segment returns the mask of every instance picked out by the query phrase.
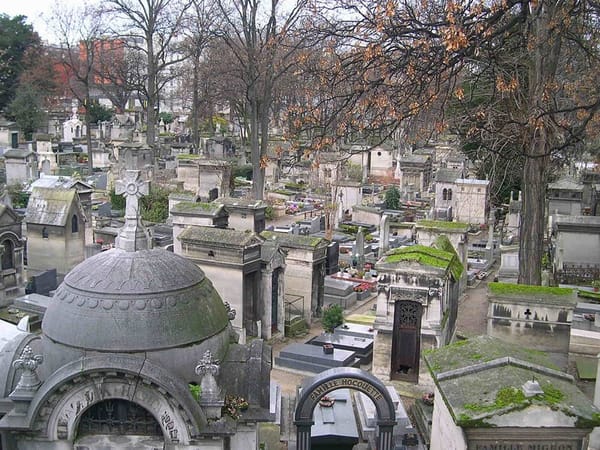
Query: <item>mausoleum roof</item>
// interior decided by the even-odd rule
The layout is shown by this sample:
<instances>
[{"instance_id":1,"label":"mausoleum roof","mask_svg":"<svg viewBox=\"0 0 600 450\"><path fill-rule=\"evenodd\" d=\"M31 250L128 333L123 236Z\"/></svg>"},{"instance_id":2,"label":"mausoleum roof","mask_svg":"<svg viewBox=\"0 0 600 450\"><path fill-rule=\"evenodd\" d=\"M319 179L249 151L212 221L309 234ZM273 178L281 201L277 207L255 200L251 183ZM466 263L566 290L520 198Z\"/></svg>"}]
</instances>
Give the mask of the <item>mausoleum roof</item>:
<instances>
[{"instance_id":1,"label":"mausoleum roof","mask_svg":"<svg viewBox=\"0 0 600 450\"><path fill-rule=\"evenodd\" d=\"M171 348L200 342L226 329L229 322L224 304L210 282L196 265L184 258L161 249L131 251L115 248L89 258L69 272L55 294L54 299L45 314L42 325L43 334L52 340L73 347L105 351L145 351Z\"/></svg>"},{"instance_id":2,"label":"mausoleum roof","mask_svg":"<svg viewBox=\"0 0 600 450\"><path fill-rule=\"evenodd\" d=\"M528 349L488 336L481 336L424 352L424 358L443 399L456 423L462 427L524 426L524 420L533 420L528 414L544 414L547 419L558 422L563 426L568 422L571 427L590 428L600 425L600 415L598 410L574 382L573 377L558 370L546 353ZM537 382L543 393L527 397L523 389L525 384L533 380ZM549 423L543 426L553 426Z\"/></svg>"},{"instance_id":3,"label":"mausoleum roof","mask_svg":"<svg viewBox=\"0 0 600 450\"><path fill-rule=\"evenodd\" d=\"M25 215L27 223L34 224L57 226L63 226L67 223L68 215L72 205L76 198L77 193L74 189L54 188L44 188L38 187L33 189L32 193L29 199Z\"/></svg>"}]
</instances>

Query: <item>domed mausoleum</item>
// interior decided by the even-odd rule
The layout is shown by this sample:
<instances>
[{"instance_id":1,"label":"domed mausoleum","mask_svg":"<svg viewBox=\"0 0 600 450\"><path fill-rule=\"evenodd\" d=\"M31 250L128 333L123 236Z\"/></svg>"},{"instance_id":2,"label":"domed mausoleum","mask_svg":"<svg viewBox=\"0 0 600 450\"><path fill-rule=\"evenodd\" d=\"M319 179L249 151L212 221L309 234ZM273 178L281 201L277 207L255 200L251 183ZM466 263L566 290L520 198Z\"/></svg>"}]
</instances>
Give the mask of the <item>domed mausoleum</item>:
<instances>
[{"instance_id":1,"label":"domed mausoleum","mask_svg":"<svg viewBox=\"0 0 600 450\"><path fill-rule=\"evenodd\" d=\"M270 420L269 406L271 350L259 339L246 346L238 344L230 323L236 314L223 302L204 273L189 260L161 249L152 249L138 215L138 199L148 191L148 183L140 180L138 171L128 171L126 181L117 183L117 191L127 196L126 222L117 239L115 248L87 259L69 272L56 292L44 316L41 336L14 330L0 335L9 337L0 341L0 449L86 449L245 449L255 447L257 423Z\"/></svg>"}]
</instances>

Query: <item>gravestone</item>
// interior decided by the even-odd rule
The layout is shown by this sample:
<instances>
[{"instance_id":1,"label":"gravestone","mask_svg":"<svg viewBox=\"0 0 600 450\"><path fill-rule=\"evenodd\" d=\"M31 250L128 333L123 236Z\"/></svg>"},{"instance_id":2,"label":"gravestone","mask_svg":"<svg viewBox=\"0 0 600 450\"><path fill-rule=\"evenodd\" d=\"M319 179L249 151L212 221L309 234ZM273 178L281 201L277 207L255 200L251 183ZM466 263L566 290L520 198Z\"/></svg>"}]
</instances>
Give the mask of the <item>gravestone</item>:
<instances>
[{"instance_id":1,"label":"gravestone","mask_svg":"<svg viewBox=\"0 0 600 450\"><path fill-rule=\"evenodd\" d=\"M383 257L389 248L389 215L385 214L381 217L379 233L380 233L379 246L379 252L378 254L379 258Z\"/></svg>"},{"instance_id":2,"label":"gravestone","mask_svg":"<svg viewBox=\"0 0 600 450\"><path fill-rule=\"evenodd\" d=\"M339 389L327 395L327 399L319 403L315 408L313 413L314 421L311 431L311 448L315 450L337 448L341 446L348 448L359 441L359 435L349 389Z\"/></svg>"},{"instance_id":3,"label":"gravestone","mask_svg":"<svg viewBox=\"0 0 600 450\"><path fill-rule=\"evenodd\" d=\"M30 277L26 287L26 294L31 294L33 293L48 296L50 292L56 290L58 285L57 278L57 273L56 269L50 269Z\"/></svg>"},{"instance_id":4,"label":"gravestone","mask_svg":"<svg viewBox=\"0 0 600 450\"><path fill-rule=\"evenodd\" d=\"M373 345L373 339L371 338L360 337L337 334L324 333L311 339L308 343L321 347L327 343L331 343L334 347L334 349L339 349L353 351L360 360L361 365L368 364L372 361Z\"/></svg>"},{"instance_id":5,"label":"gravestone","mask_svg":"<svg viewBox=\"0 0 600 450\"><path fill-rule=\"evenodd\" d=\"M315 345L297 343L293 343L283 348L278 357L275 357L276 366L314 373L319 373L325 370L336 367L360 367L360 361L352 351L337 349L328 354L324 352L323 348Z\"/></svg>"},{"instance_id":6,"label":"gravestone","mask_svg":"<svg viewBox=\"0 0 600 450\"><path fill-rule=\"evenodd\" d=\"M338 326L334 330L334 334L356 337L372 339L374 338L375 334L374 330L372 326L353 323L348 322Z\"/></svg>"},{"instance_id":7,"label":"gravestone","mask_svg":"<svg viewBox=\"0 0 600 450\"><path fill-rule=\"evenodd\" d=\"M324 305L339 304L342 308L346 309L356 303L357 297L353 289L356 283L329 277L325 277L324 286Z\"/></svg>"},{"instance_id":8,"label":"gravestone","mask_svg":"<svg viewBox=\"0 0 600 450\"><path fill-rule=\"evenodd\" d=\"M364 269L365 255L364 256L365 251L364 236L363 228L359 227L356 235L355 248L353 255L353 263L356 262L356 267L359 271Z\"/></svg>"}]
</instances>

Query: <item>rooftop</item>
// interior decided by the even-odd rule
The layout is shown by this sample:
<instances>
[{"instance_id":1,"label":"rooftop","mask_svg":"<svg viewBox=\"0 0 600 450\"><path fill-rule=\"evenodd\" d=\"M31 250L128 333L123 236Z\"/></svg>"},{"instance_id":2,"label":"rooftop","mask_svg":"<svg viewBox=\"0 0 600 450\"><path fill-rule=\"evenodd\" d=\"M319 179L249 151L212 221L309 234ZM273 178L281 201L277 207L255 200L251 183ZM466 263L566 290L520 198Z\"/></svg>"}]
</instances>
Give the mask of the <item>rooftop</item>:
<instances>
[{"instance_id":1,"label":"rooftop","mask_svg":"<svg viewBox=\"0 0 600 450\"><path fill-rule=\"evenodd\" d=\"M600 425L600 412L575 384L573 377L558 370L546 353L528 349L487 336L482 336L424 352L424 359L456 423L464 427L522 426L523 415L527 413L527 409L542 409L562 416L576 427L589 428ZM535 378L544 393L527 398L522 391L522 386Z\"/></svg>"},{"instance_id":2,"label":"rooftop","mask_svg":"<svg viewBox=\"0 0 600 450\"><path fill-rule=\"evenodd\" d=\"M455 252L446 251L442 249L418 245L398 248L387 253L384 259L384 263L388 264L392 264L404 262L415 262L425 266L429 266L439 268L450 272L457 281L460 277L464 269Z\"/></svg>"},{"instance_id":3,"label":"rooftop","mask_svg":"<svg viewBox=\"0 0 600 450\"><path fill-rule=\"evenodd\" d=\"M294 247L315 248L321 246L328 245L328 241L323 238L319 237L303 236L264 230L266 231L261 232L261 236L265 239L273 239L278 241L282 246L289 247Z\"/></svg>"},{"instance_id":4,"label":"rooftop","mask_svg":"<svg viewBox=\"0 0 600 450\"><path fill-rule=\"evenodd\" d=\"M183 231L177 238L182 241L195 241L199 242L210 243L214 246L241 247L245 247L261 243L262 241L255 233L235 230L210 227L196 226L190 226Z\"/></svg>"}]
</instances>

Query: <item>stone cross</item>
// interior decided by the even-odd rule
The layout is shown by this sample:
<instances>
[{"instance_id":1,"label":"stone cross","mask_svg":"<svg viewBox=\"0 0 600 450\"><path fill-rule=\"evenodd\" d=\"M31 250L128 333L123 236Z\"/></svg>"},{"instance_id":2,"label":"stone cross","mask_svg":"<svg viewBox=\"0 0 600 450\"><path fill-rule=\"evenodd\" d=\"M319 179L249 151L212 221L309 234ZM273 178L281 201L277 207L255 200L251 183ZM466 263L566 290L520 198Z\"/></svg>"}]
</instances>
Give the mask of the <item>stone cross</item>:
<instances>
[{"instance_id":1,"label":"stone cross","mask_svg":"<svg viewBox=\"0 0 600 450\"><path fill-rule=\"evenodd\" d=\"M126 170L125 180L120 180L116 181L116 194L123 194L126 198L126 203L125 216L126 220L132 219L137 221L139 216L139 198L149 194L149 181L143 181L140 176L140 171L134 170Z\"/></svg>"},{"instance_id":2,"label":"stone cross","mask_svg":"<svg viewBox=\"0 0 600 450\"><path fill-rule=\"evenodd\" d=\"M43 361L43 355L33 355L33 349L28 345L24 347L24 348L19 359L15 360L12 365L16 369L22 369L22 373L17 386L16 386L15 391L25 392L34 392L40 386L41 382L39 379L36 371L38 367Z\"/></svg>"},{"instance_id":3,"label":"stone cross","mask_svg":"<svg viewBox=\"0 0 600 450\"><path fill-rule=\"evenodd\" d=\"M117 180L115 188L115 193L124 195L126 199L125 218L125 223L116 240L116 247L128 251L133 251L150 248L149 239L145 230L141 222L140 207L139 199L143 196L149 194L149 182L141 179L139 170L127 170L125 176L125 180Z\"/></svg>"}]
</instances>

